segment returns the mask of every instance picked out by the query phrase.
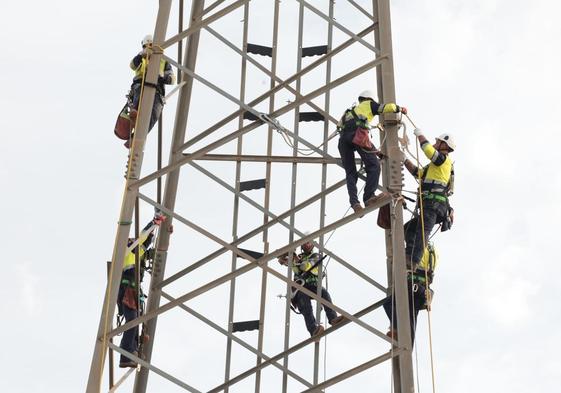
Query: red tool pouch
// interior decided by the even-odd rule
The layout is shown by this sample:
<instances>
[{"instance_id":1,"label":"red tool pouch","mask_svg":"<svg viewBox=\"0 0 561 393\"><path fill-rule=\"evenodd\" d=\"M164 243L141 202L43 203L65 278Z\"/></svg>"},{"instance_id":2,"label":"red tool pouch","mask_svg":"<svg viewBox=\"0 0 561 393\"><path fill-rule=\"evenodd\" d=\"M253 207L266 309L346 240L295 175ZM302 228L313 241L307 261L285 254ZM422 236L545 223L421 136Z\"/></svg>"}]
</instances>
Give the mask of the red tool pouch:
<instances>
[{"instance_id":1,"label":"red tool pouch","mask_svg":"<svg viewBox=\"0 0 561 393\"><path fill-rule=\"evenodd\" d=\"M132 310L136 310L137 308L137 294L135 289L131 287L127 287L124 294L122 303Z\"/></svg>"},{"instance_id":2,"label":"red tool pouch","mask_svg":"<svg viewBox=\"0 0 561 393\"><path fill-rule=\"evenodd\" d=\"M120 112L116 122L114 132L116 136L120 139L125 140L129 140L131 133L131 120L129 116L127 106L125 106Z\"/></svg>"},{"instance_id":3,"label":"red tool pouch","mask_svg":"<svg viewBox=\"0 0 561 393\"><path fill-rule=\"evenodd\" d=\"M384 229L391 229L390 204L386 204L381 207L380 207L378 211L377 224L380 227Z\"/></svg>"},{"instance_id":4,"label":"red tool pouch","mask_svg":"<svg viewBox=\"0 0 561 393\"><path fill-rule=\"evenodd\" d=\"M363 128L357 128L354 135L353 140L352 138L352 143L356 145L366 149L371 150L373 149L373 145L370 139L368 130Z\"/></svg>"}]
</instances>

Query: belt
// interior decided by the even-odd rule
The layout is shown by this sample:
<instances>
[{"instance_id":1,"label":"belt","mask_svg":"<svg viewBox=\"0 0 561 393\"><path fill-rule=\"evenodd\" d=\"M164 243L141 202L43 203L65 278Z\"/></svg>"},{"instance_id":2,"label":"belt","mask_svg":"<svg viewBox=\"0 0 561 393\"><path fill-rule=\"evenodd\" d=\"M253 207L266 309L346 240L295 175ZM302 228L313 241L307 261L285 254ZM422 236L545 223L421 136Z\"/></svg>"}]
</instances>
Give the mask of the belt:
<instances>
[{"instance_id":1,"label":"belt","mask_svg":"<svg viewBox=\"0 0 561 393\"><path fill-rule=\"evenodd\" d=\"M442 202L447 202L448 198L446 196L432 193L428 192L423 192L423 199L430 200L436 200Z\"/></svg>"},{"instance_id":2,"label":"belt","mask_svg":"<svg viewBox=\"0 0 561 393\"><path fill-rule=\"evenodd\" d=\"M132 287L134 288L136 287L135 282L127 279L122 279L121 282L121 284L127 285Z\"/></svg>"},{"instance_id":3,"label":"belt","mask_svg":"<svg viewBox=\"0 0 561 393\"><path fill-rule=\"evenodd\" d=\"M411 281L420 283L424 285L426 284L426 277L413 273L412 275L411 272L408 276L408 281Z\"/></svg>"}]
</instances>

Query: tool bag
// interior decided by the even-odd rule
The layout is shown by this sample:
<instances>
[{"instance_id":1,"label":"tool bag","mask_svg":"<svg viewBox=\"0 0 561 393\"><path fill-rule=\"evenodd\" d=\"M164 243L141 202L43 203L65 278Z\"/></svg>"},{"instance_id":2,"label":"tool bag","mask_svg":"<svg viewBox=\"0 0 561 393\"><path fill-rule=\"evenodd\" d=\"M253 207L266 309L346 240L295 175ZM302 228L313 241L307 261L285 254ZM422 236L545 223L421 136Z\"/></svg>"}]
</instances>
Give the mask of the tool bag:
<instances>
[{"instance_id":1,"label":"tool bag","mask_svg":"<svg viewBox=\"0 0 561 393\"><path fill-rule=\"evenodd\" d=\"M381 207L380 207L378 211L377 224L380 227L384 229L391 229L390 204L386 204Z\"/></svg>"},{"instance_id":2,"label":"tool bag","mask_svg":"<svg viewBox=\"0 0 561 393\"><path fill-rule=\"evenodd\" d=\"M129 111L129 107L128 102L122 109L119 114L115 125L114 132L116 136L120 139L125 140L130 140L132 126Z\"/></svg>"},{"instance_id":3,"label":"tool bag","mask_svg":"<svg viewBox=\"0 0 561 393\"><path fill-rule=\"evenodd\" d=\"M368 130L363 128L357 127L353 138L352 141L353 144L368 150L373 150L373 145L370 139Z\"/></svg>"},{"instance_id":4,"label":"tool bag","mask_svg":"<svg viewBox=\"0 0 561 393\"><path fill-rule=\"evenodd\" d=\"M369 130L365 128L359 126L360 120L357 115L352 108L350 111L354 119L357 126L352 141L353 144L368 150L373 150L374 148L369 135Z\"/></svg>"},{"instance_id":5,"label":"tool bag","mask_svg":"<svg viewBox=\"0 0 561 393\"><path fill-rule=\"evenodd\" d=\"M122 302L123 304L124 305L133 310L137 310L138 309L137 302L137 293L135 289L131 287L127 286L125 290Z\"/></svg>"}]
</instances>

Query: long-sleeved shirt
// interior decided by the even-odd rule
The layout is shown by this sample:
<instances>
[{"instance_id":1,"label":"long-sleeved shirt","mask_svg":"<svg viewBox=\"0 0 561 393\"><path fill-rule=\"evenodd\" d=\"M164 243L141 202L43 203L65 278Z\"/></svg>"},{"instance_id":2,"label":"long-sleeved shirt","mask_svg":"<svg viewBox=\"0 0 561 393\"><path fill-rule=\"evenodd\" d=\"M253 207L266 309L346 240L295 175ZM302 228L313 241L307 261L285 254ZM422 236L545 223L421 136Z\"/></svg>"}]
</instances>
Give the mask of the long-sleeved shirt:
<instances>
[{"instance_id":1,"label":"long-sleeved shirt","mask_svg":"<svg viewBox=\"0 0 561 393\"><path fill-rule=\"evenodd\" d=\"M354 131L357 127L368 128L370 123L376 115L383 113L398 113L401 109L399 106L393 103L384 104L380 104L373 100L370 99L361 101L360 103L352 108L347 110L339 122L337 128L342 131Z\"/></svg>"},{"instance_id":2,"label":"long-sleeved shirt","mask_svg":"<svg viewBox=\"0 0 561 393\"><path fill-rule=\"evenodd\" d=\"M423 168L416 168L415 175L421 177L423 181L422 187L423 191L427 191L433 193L446 193L451 188L451 184L453 177L453 162L449 156L438 151L427 141L423 143L421 147L425 155L431 162Z\"/></svg>"},{"instance_id":3,"label":"long-sleeved shirt","mask_svg":"<svg viewBox=\"0 0 561 393\"><path fill-rule=\"evenodd\" d=\"M175 76L172 68L170 64L161 58L158 76L157 90L161 95L165 95L165 84L175 84ZM130 63L130 67L135 73L133 80L133 83L141 83L143 78L146 71L147 63L146 59L141 52L132 59Z\"/></svg>"}]
</instances>

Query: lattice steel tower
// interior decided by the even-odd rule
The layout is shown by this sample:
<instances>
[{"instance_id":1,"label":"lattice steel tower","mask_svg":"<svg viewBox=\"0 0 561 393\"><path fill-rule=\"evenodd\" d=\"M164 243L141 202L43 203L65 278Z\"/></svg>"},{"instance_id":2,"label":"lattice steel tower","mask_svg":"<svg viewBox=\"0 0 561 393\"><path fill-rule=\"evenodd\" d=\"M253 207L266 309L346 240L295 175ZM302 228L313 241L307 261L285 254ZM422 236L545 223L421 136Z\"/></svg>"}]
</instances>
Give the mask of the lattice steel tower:
<instances>
[{"instance_id":1,"label":"lattice steel tower","mask_svg":"<svg viewBox=\"0 0 561 393\"><path fill-rule=\"evenodd\" d=\"M172 12L172 0L160 0L154 35L154 50L151 54L132 148L108 280L86 392L106 390L102 379L105 369L111 374L110 392L133 386L124 379L135 376L133 392L162 391L147 386L150 371L169 381L170 390L250 392L341 391L338 387L388 359L392 361L394 392L414 392L405 267L402 202L397 198L383 200L365 209L363 219L355 213L331 220L347 208L345 182L336 145L338 138L330 138L339 117L361 90L377 87L379 102L396 102L395 98L389 0L374 0L366 7L354 1L261 0L257 1L191 0L188 28L183 28L183 0L179 4L179 34L166 34ZM350 322L326 329L319 344L306 335L300 317L291 316L289 296L277 301L272 293L281 284L283 293L288 295L292 281L291 269L268 263L309 240L332 261L350 292L365 285L375 293L360 297L367 307L352 303L340 307L337 300L345 297L342 290L334 294L333 304L301 286L302 291L348 318ZM140 205L153 205L168 217L156 235L154 265L149 284L146 312L139 318L115 329L113 325L120 277L134 216L138 227ZM393 229L385 231L385 254L388 285L381 285L371 271L376 259L364 254L364 265L349 262L328 247L325 235L339 228L367 227L367 238L383 235L372 212L389 202ZM168 164L142 175L143 162L148 166L156 135L146 136L161 58L177 67L180 85L167 100L166 121L176 107L171 136ZM403 185L402 154L398 145L398 114L381 116L382 186L399 195ZM392 340L372 324L371 317L393 290L398 324L398 340ZM110 338L141 323L149 337L139 358L120 349ZM344 339L344 348L322 356L336 360L337 371L320 378L321 344L329 337ZM113 362L106 362L108 350L126 354L140 364L123 375L118 382L113 381ZM165 182L162 199L147 196L157 182L159 196L161 180ZM178 46L178 62L165 54L174 46ZM189 354L189 361L173 359L179 352ZM377 351L383 345L386 349L362 360L368 350ZM378 391L374 384L353 391ZM172 222L185 223L185 228L176 227L172 238ZM201 373L198 363L211 365ZM161 350L155 344L172 342ZM378 343L370 345L364 334ZM291 340L297 329L298 339Z\"/></svg>"}]
</instances>

